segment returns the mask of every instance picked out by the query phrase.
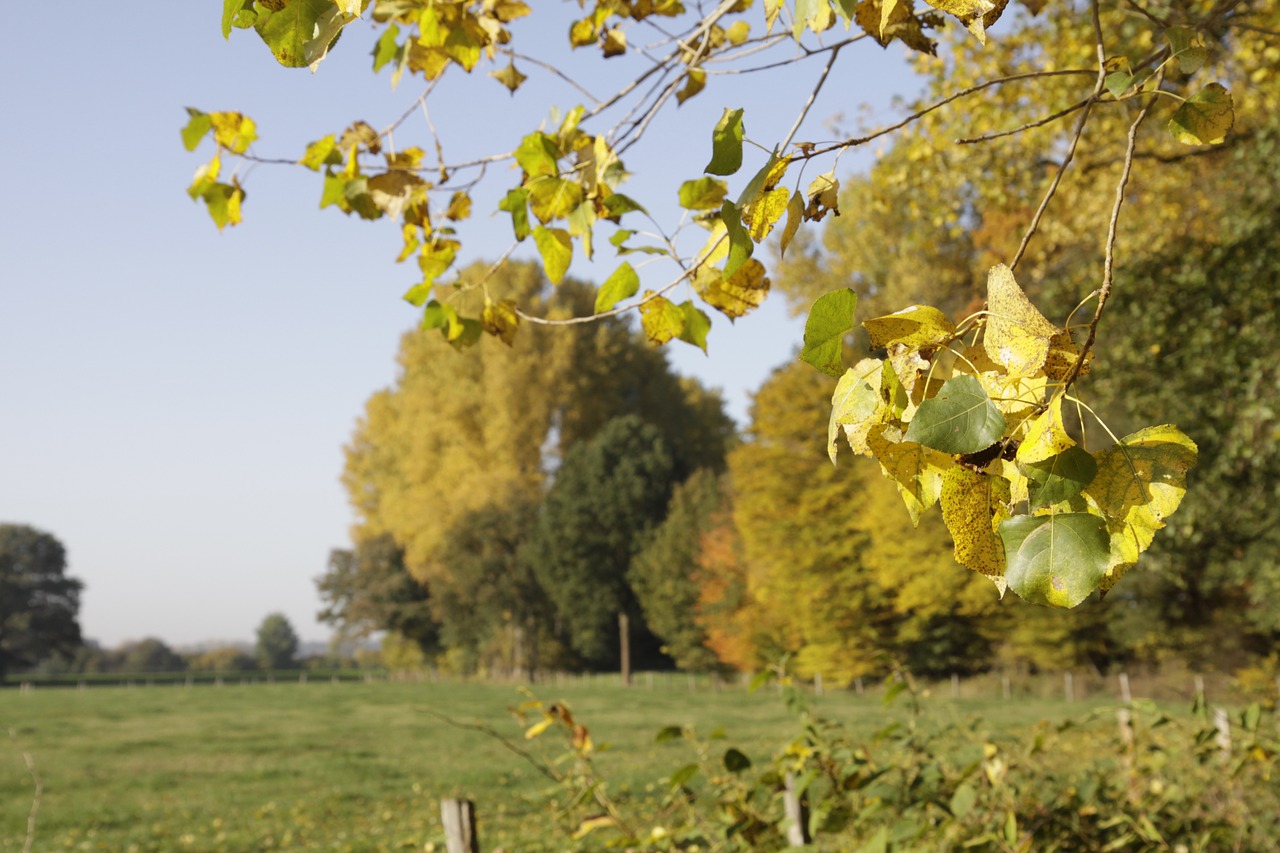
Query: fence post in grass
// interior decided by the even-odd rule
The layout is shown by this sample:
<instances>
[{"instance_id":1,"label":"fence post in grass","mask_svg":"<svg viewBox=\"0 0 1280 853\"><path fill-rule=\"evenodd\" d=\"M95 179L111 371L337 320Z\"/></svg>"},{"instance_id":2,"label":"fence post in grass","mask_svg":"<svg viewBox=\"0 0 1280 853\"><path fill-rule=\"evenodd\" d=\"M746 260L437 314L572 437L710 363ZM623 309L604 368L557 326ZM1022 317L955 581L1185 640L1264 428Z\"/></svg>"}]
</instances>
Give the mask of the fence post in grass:
<instances>
[{"instance_id":1,"label":"fence post in grass","mask_svg":"<svg viewBox=\"0 0 1280 853\"><path fill-rule=\"evenodd\" d=\"M953 700L959 699L960 693L959 677L957 673L951 673L951 696Z\"/></svg>"},{"instance_id":2,"label":"fence post in grass","mask_svg":"<svg viewBox=\"0 0 1280 853\"><path fill-rule=\"evenodd\" d=\"M1132 700L1129 677L1126 672L1121 672L1119 676L1119 680L1122 702L1126 704L1131 704Z\"/></svg>"},{"instance_id":3,"label":"fence post in grass","mask_svg":"<svg viewBox=\"0 0 1280 853\"><path fill-rule=\"evenodd\" d=\"M809 843L808 828L808 810L807 803L801 794L797 793L794 773L787 772L784 778L785 791L784 796L784 810L787 827L786 833L789 847L804 847Z\"/></svg>"},{"instance_id":4,"label":"fence post in grass","mask_svg":"<svg viewBox=\"0 0 1280 853\"><path fill-rule=\"evenodd\" d=\"M1194 698L1202 700L1205 691L1204 678L1198 674L1194 676L1194 686L1195 696ZM1278 680L1278 686L1280 686L1280 680Z\"/></svg>"},{"instance_id":5,"label":"fence post in grass","mask_svg":"<svg viewBox=\"0 0 1280 853\"><path fill-rule=\"evenodd\" d=\"M458 799L443 799L441 803L441 815L448 853L480 853L480 849L475 819L474 803L470 800Z\"/></svg>"},{"instance_id":6,"label":"fence post in grass","mask_svg":"<svg viewBox=\"0 0 1280 853\"><path fill-rule=\"evenodd\" d=\"M1008 675L1002 675L1001 682L1002 680L1002 693L1003 699L1007 701L1011 699L1011 682Z\"/></svg>"},{"instance_id":7,"label":"fence post in grass","mask_svg":"<svg viewBox=\"0 0 1280 853\"><path fill-rule=\"evenodd\" d=\"M1213 720L1216 731L1215 742L1223 759L1229 759L1231 751L1231 740L1229 716L1227 711L1221 707L1213 710Z\"/></svg>"},{"instance_id":8,"label":"fence post in grass","mask_svg":"<svg viewBox=\"0 0 1280 853\"><path fill-rule=\"evenodd\" d=\"M824 692L822 676L820 672L815 674L814 679L814 685L815 695L819 697L823 696L823 692Z\"/></svg>"},{"instance_id":9,"label":"fence post in grass","mask_svg":"<svg viewBox=\"0 0 1280 853\"><path fill-rule=\"evenodd\" d=\"M1074 703L1075 697L1073 678L1073 673L1069 671L1064 673L1064 689L1065 701Z\"/></svg>"},{"instance_id":10,"label":"fence post in grass","mask_svg":"<svg viewBox=\"0 0 1280 853\"><path fill-rule=\"evenodd\" d=\"M299 684L307 684L307 672L302 672L299 676Z\"/></svg>"}]
</instances>

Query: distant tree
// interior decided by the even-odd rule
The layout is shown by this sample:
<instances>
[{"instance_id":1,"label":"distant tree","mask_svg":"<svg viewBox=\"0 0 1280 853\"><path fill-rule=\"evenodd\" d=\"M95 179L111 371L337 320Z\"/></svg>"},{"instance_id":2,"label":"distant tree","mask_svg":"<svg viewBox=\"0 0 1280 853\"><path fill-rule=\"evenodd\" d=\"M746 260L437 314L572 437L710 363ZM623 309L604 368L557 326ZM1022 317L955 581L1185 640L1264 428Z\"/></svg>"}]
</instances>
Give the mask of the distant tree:
<instances>
[{"instance_id":1,"label":"distant tree","mask_svg":"<svg viewBox=\"0 0 1280 853\"><path fill-rule=\"evenodd\" d=\"M119 667L120 671L128 673L143 673L184 671L187 667L186 661L160 639L151 637L123 644L117 651L120 660Z\"/></svg>"},{"instance_id":2,"label":"distant tree","mask_svg":"<svg viewBox=\"0 0 1280 853\"><path fill-rule=\"evenodd\" d=\"M238 647L229 646L208 650L192 658L189 663L189 669L199 671L230 672L240 672L252 670L256 665L254 658Z\"/></svg>"},{"instance_id":3,"label":"distant tree","mask_svg":"<svg viewBox=\"0 0 1280 853\"><path fill-rule=\"evenodd\" d=\"M339 627L347 638L361 638L380 631L393 633L417 646L423 655L433 655L438 648L439 627L433 617L431 596L427 586L411 577L405 565L404 552L388 533L357 541L353 549L335 549L330 554L328 571L316 580L319 593L327 606L317 615L321 621Z\"/></svg>"},{"instance_id":4,"label":"distant tree","mask_svg":"<svg viewBox=\"0 0 1280 853\"><path fill-rule=\"evenodd\" d=\"M290 668L295 662L300 640L284 614L276 612L267 616L257 630L256 657L261 668L266 670Z\"/></svg>"},{"instance_id":5,"label":"distant tree","mask_svg":"<svg viewBox=\"0 0 1280 853\"><path fill-rule=\"evenodd\" d=\"M707 632L695 619L699 590L696 580L702 538L721 502L721 491L717 476L711 469L702 469L675 489L664 520L645 547L632 562L628 576L649 627L663 642L663 649L682 670L695 671L712 668L716 663L716 656L707 646Z\"/></svg>"},{"instance_id":6,"label":"distant tree","mask_svg":"<svg viewBox=\"0 0 1280 853\"><path fill-rule=\"evenodd\" d=\"M522 548L538 518L538 507L530 502L516 502L490 505L466 515L449 535L440 558L447 576L437 587L442 642L448 650L447 663L466 672L482 667L498 667L504 670L531 673L546 665L555 665L556 638L552 634L555 609L535 576Z\"/></svg>"},{"instance_id":7,"label":"distant tree","mask_svg":"<svg viewBox=\"0 0 1280 853\"><path fill-rule=\"evenodd\" d=\"M641 630L639 607L627 577L632 562L654 528L663 520L675 481L675 461L660 431L634 415L611 420L591 441L572 447L563 460L528 545L528 557L541 587L547 591L573 648L591 664L603 665L617 661L631 623ZM642 630L637 633L638 653L646 641ZM622 654L623 672L627 672L629 660Z\"/></svg>"},{"instance_id":8,"label":"distant tree","mask_svg":"<svg viewBox=\"0 0 1280 853\"><path fill-rule=\"evenodd\" d=\"M52 535L24 525L0 525L0 678L13 669L31 666L56 652L73 655L82 642L77 616L82 582L66 576L66 556L64 546Z\"/></svg>"}]
</instances>

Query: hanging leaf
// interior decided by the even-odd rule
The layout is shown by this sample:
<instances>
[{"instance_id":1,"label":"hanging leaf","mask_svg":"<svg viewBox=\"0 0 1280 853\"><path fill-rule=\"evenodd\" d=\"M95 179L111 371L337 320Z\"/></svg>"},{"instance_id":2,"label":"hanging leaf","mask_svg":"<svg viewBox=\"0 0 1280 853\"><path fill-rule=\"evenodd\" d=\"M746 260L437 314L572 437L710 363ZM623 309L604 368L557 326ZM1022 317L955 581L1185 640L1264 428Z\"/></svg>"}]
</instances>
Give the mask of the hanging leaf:
<instances>
[{"instance_id":1,"label":"hanging leaf","mask_svg":"<svg viewBox=\"0 0 1280 853\"><path fill-rule=\"evenodd\" d=\"M286 67L307 67L322 56L336 36L336 30L331 31L334 16L342 14L332 0L272 0L253 4L258 14L254 27L280 64ZM322 44L317 41L317 32L325 37Z\"/></svg>"},{"instance_id":2,"label":"hanging leaf","mask_svg":"<svg viewBox=\"0 0 1280 853\"><path fill-rule=\"evenodd\" d=\"M514 65L514 61L501 69L489 72L489 76L492 77L502 84L513 95L527 79L527 75L522 74Z\"/></svg>"},{"instance_id":3,"label":"hanging leaf","mask_svg":"<svg viewBox=\"0 0 1280 853\"><path fill-rule=\"evenodd\" d=\"M681 207L691 210L715 210L720 208L727 196L728 188L725 182L715 177L705 176L698 179L683 182L679 189L679 202Z\"/></svg>"},{"instance_id":4,"label":"hanging leaf","mask_svg":"<svg viewBox=\"0 0 1280 853\"><path fill-rule=\"evenodd\" d=\"M540 132L534 132L523 138L520 145L513 153L517 162L526 174L531 178L542 176L557 177L559 173L557 162L562 155L554 138Z\"/></svg>"},{"instance_id":5,"label":"hanging leaf","mask_svg":"<svg viewBox=\"0 0 1280 853\"><path fill-rule=\"evenodd\" d=\"M1032 463L1019 465L1019 469L1028 481L1028 499L1032 509L1058 504L1073 498L1082 491L1093 481L1098 469L1096 461L1088 452L1072 445L1056 455Z\"/></svg>"},{"instance_id":6,"label":"hanging leaf","mask_svg":"<svg viewBox=\"0 0 1280 853\"><path fill-rule=\"evenodd\" d=\"M677 104L681 105L686 101L700 93L706 86L706 71L700 68L691 68L686 73L684 87L676 93Z\"/></svg>"},{"instance_id":7,"label":"hanging leaf","mask_svg":"<svg viewBox=\"0 0 1280 853\"><path fill-rule=\"evenodd\" d=\"M1047 409L1031 423L1017 451L1017 461L1022 464L1029 464L1041 461L1061 453L1068 448L1075 446L1074 440L1067 434L1063 421L1061 408L1064 394L1059 393L1053 397Z\"/></svg>"},{"instance_id":8,"label":"hanging leaf","mask_svg":"<svg viewBox=\"0 0 1280 853\"><path fill-rule=\"evenodd\" d=\"M517 241L523 241L531 233L528 216L528 192L522 188L517 188L509 191L498 205L498 209L511 214L512 218L514 234Z\"/></svg>"},{"instance_id":9,"label":"hanging leaf","mask_svg":"<svg viewBox=\"0 0 1280 853\"><path fill-rule=\"evenodd\" d=\"M563 279L572 260L572 244L570 234L563 229L538 226L533 231L534 240L543 261L544 269L551 284L559 284Z\"/></svg>"},{"instance_id":10,"label":"hanging leaf","mask_svg":"<svg viewBox=\"0 0 1280 853\"><path fill-rule=\"evenodd\" d=\"M938 345L951 340L955 334L955 325L939 310L929 306L915 305L889 315L867 320L862 323L869 336L870 349L880 349L899 344L916 350Z\"/></svg>"},{"instance_id":11,"label":"hanging leaf","mask_svg":"<svg viewBox=\"0 0 1280 853\"><path fill-rule=\"evenodd\" d=\"M595 313L600 313L612 309L618 302L633 296L638 292L640 278L630 263L623 262L606 280L601 286L597 294L595 305Z\"/></svg>"},{"instance_id":12,"label":"hanging leaf","mask_svg":"<svg viewBox=\"0 0 1280 853\"><path fill-rule=\"evenodd\" d=\"M956 17L981 43L985 44L986 38L985 30L997 21L1009 0L955 0L924 0L931 6Z\"/></svg>"},{"instance_id":13,"label":"hanging leaf","mask_svg":"<svg viewBox=\"0 0 1280 853\"><path fill-rule=\"evenodd\" d=\"M758 243L764 240L787 209L790 191L783 186L760 194L744 212L749 234L752 240Z\"/></svg>"},{"instance_id":14,"label":"hanging leaf","mask_svg":"<svg viewBox=\"0 0 1280 853\"><path fill-rule=\"evenodd\" d=\"M678 335L680 340L698 347L706 354L707 350L707 338L711 325L710 319L706 313L697 308L692 301L688 300L678 306L684 315L683 327Z\"/></svg>"},{"instance_id":15,"label":"hanging leaf","mask_svg":"<svg viewBox=\"0 0 1280 853\"><path fill-rule=\"evenodd\" d=\"M204 137L212 129L212 120L210 115L194 108L188 107L189 120L181 132L182 140L187 151L194 151Z\"/></svg>"},{"instance_id":16,"label":"hanging leaf","mask_svg":"<svg viewBox=\"0 0 1280 853\"><path fill-rule=\"evenodd\" d=\"M805 219L811 221L821 221L829 211L839 217L839 180L834 177L834 171L820 175L810 183L807 194L808 202L805 209Z\"/></svg>"},{"instance_id":17,"label":"hanging leaf","mask_svg":"<svg viewBox=\"0 0 1280 853\"><path fill-rule=\"evenodd\" d=\"M721 219L726 229L728 238L728 253L726 262L722 272L722 277L728 279L737 273L752 255L754 246L750 236L743 224L740 209L730 201L724 201L721 207Z\"/></svg>"},{"instance_id":18,"label":"hanging leaf","mask_svg":"<svg viewBox=\"0 0 1280 853\"><path fill-rule=\"evenodd\" d=\"M879 392L883 362L878 359L867 358L861 361L842 375L832 396L832 409L829 417L828 432L828 455L834 465L837 461L838 449L837 440L843 427L851 448L855 453L870 455L871 451L865 444L865 436L872 426L881 421L874 417L882 404Z\"/></svg>"},{"instance_id":19,"label":"hanging leaf","mask_svg":"<svg viewBox=\"0 0 1280 853\"><path fill-rule=\"evenodd\" d=\"M829 375L837 377L841 375L842 362L841 358L844 336L852 330L858 295L851 288L844 288L825 294L815 301L806 320L803 347L800 356L802 360Z\"/></svg>"},{"instance_id":20,"label":"hanging leaf","mask_svg":"<svg viewBox=\"0 0 1280 853\"><path fill-rule=\"evenodd\" d=\"M713 156L703 172L716 175L727 176L736 173L742 164L742 151L744 134L743 121L744 109L728 110L727 108L713 131Z\"/></svg>"},{"instance_id":21,"label":"hanging leaf","mask_svg":"<svg viewBox=\"0 0 1280 853\"><path fill-rule=\"evenodd\" d=\"M785 257L786 250L794 238L804 218L805 206L800 193L796 193L791 196L787 209L787 220L780 239L779 250L780 257Z\"/></svg>"},{"instance_id":22,"label":"hanging leaf","mask_svg":"<svg viewBox=\"0 0 1280 853\"><path fill-rule=\"evenodd\" d=\"M872 453L879 462L885 475L896 483L914 526L918 526L923 513L939 501L946 471L956 464L948 455L914 442L891 440L890 436L897 433L896 429L885 425L878 425L868 433L867 443ZM894 371L884 371L886 376Z\"/></svg>"},{"instance_id":23,"label":"hanging leaf","mask_svg":"<svg viewBox=\"0 0 1280 853\"><path fill-rule=\"evenodd\" d=\"M911 421L904 438L947 453L956 454L972 454L987 449L1002 437L1007 424L1005 418L993 404L975 377L966 374L953 377L946 381L937 395L922 402Z\"/></svg>"},{"instance_id":24,"label":"hanging leaf","mask_svg":"<svg viewBox=\"0 0 1280 853\"><path fill-rule=\"evenodd\" d=\"M486 298L481 317L481 321L484 331L499 338L508 346L512 345L519 326L520 318L516 310L516 303L510 300L501 300L497 302L492 302Z\"/></svg>"},{"instance_id":25,"label":"hanging leaf","mask_svg":"<svg viewBox=\"0 0 1280 853\"><path fill-rule=\"evenodd\" d=\"M1040 371L1046 361L1051 339L1061 331L1044 318L1022 291L1008 266L999 263L990 269L988 283L988 312L984 346L990 357L1014 376L1030 376Z\"/></svg>"},{"instance_id":26,"label":"hanging leaf","mask_svg":"<svg viewBox=\"0 0 1280 853\"><path fill-rule=\"evenodd\" d=\"M1205 88L1194 94L1183 103L1169 121L1169 132L1180 142L1192 145L1222 143L1234 124L1233 102L1229 91L1219 83L1210 83Z\"/></svg>"},{"instance_id":27,"label":"hanging leaf","mask_svg":"<svg viewBox=\"0 0 1280 853\"><path fill-rule=\"evenodd\" d=\"M1109 555L1106 523L1101 518L1087 513L1069 513L1049 516L1020 516L1001 522L999 529L1007 563L1005 579L1010 589L1026 600L1034 603L1063 608L1074 608L1100 586L1106 574Z\"/></svg>"},{"instance_id":28,"label":"hanging leaf","mask_svg":"<svg viewBox=\"0 0 1280 853\"><path fill-rule=\"evenodd\" d=\"M1010 490L1008 481L1000 477L974 471L963 466L953 465L944 473L940 499L943 519L954 541L954 555L957 562L993 579L1002 593L1004 588L1005 550L996 532L1001 522L1009 517Z\"/></svg>"},{"instance_id":29,"label":"hanging leaf","mask_svg":"<svg viewBox=\"0 0 1280 853\"><path fill-rule=\"evenodd\" d=\"M684 313L681 308L661 296L652 296L652 291L646 291L645 297L646 301L640 307L642 329L648 341L655 346L660 346L679 336L684 328Z\"/></svg>"},{"instance_id":30,"label":"hanging leaf","mask_svg":"<svg viewBox=\"0 0 1280 853\"><path fill-rule=\"evenodd\" d=\"M576 181L550 176L541 176L532 179L525 184L529 200L530 208L539 221L545 224L557 219L566 218L582 203L584 195L582 187Z\"/></svg>"},{"instance_id":31,"label":"hanging leaf","mask_svg":"<svg viewBox=\"0 0 1280 853\"><path fill-rule=\"evenodd\" d=\"M739 270L726 280L718 269L703 267L695 277L693 282L695 289L706 303L716 308L730 318L740 317L761 305L770 289L770 281L767 277L765 267L758 260L750 259Z\"/></svg>"}]
</instances>

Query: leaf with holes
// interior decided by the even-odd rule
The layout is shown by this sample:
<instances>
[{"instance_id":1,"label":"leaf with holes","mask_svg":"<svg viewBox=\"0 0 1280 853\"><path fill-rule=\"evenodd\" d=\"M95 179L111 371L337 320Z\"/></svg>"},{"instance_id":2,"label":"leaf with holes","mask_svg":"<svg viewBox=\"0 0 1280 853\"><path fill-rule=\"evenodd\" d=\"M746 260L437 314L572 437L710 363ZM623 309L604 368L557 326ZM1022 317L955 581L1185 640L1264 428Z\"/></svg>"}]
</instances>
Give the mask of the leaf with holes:
<instances>
[{"instance_id":1,"label":"leaf with holes","mask_svg":"<svg viewBox=\"0 0 1280 853\"><path fill-rule=\"evenodd\" d=\"M872 350L886 348L895 345L902 345L912 349L920 349L938 345L953 338L956 330L954 324L939 310L930 306L915 305L889 315L865 320L862 325L868 333Z\"/></svg>"}]
</instances>

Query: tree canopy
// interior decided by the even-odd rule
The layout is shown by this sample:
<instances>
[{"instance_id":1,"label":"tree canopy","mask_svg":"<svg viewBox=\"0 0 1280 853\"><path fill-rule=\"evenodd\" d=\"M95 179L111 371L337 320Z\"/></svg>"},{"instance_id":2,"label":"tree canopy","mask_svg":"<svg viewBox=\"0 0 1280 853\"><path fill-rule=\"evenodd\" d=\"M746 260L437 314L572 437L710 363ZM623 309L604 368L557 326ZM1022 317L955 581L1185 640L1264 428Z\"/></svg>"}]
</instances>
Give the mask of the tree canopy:
<instances>
[{"instance_id":1,"label":"tree canopy","mask_svg":"<svg viewBox=\"0 0 1280 853\"><path fill-rule=\"evenodd\" d=\"M66 552L61 542L50 534L25 525L2 524L0 528L0 679L15 668L28 667L53 654L72 655L82 643L78 616L82 582L66 575Z\"/></svg>"},{"instance_id":2,"label":"tree canopy","mask_svg":"<svg viewBox=\"0 0 1280 853\"><path fill-rule=\"evenodd\" d=\"M268 615L258 627L255 654L261 668L266 670L291 668L296 663L299 647L299 638L285 615L281 613L273 613Z\"/></svg>"}]
</instances>

